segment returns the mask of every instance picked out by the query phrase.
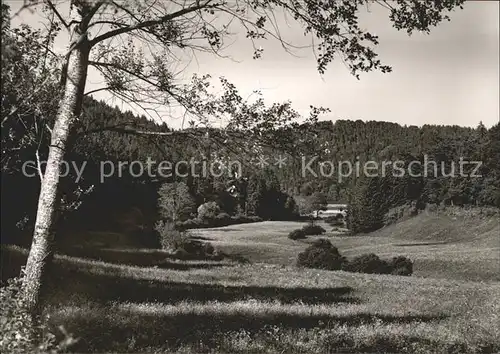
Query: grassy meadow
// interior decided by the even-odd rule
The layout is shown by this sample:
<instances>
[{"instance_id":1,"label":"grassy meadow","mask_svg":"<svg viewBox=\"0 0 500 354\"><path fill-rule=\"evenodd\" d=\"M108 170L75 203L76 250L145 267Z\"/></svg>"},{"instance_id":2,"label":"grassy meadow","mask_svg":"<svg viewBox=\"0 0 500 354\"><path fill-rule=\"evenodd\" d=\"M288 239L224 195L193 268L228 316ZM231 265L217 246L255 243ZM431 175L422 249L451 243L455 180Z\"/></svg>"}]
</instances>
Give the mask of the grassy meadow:
<instances>
[{"instance_id":1,"label":"grassy meadow","mask_svg":"<svg viewBox=\"0 0 500 354\"><path fill-rule=\"evenodd\" d=\"M319 222L328 232L323 236L329 239L345 257L352 257L367 253L375 253L383 258L390 258L396 255L405 255L415 262L414 276L483 281L493 280L500 281L499 263L500 241L500 221L493 217L463 216L453 216L425 212L417 216L384 228L368 235L349 236L337 231L331 231L332 227ZM201 239L210 241L217 247L229 253L245 255L251 262L258 262L294 266L298 253L321 236L310 236L304 240L291 240L286 237L290 231L302 227L306 223L272 221L211 229L193 230Z\"/></svg>"},{"instance_id":2,"label":"grassy meadow","mask_svg":"<svg viewBox=\"0 0 500 354\"><path fill-rule=\"evenodd\" d=\"M385 257L401 254L415 260L414 275L409 277L301 269L294 266L297 254L316 238L294 241L287 238L288 232L302 225L295 222L265 222L194 231L194 236L211 242L216 248L233 255L235 260L211 261L177 261L163 251L144 249L79 249L68 255L56 255L53 265L47 311L54 331L61 325L79 341L70 350L76 352L156 352L279 353L335 353L376 352L413 353L494 353L500 351L500 285L498 273L500 221L490 217L454 217L425 213L365 236L347 236L333 231L325 235L347 257L373 252ZM14 247L2 247L2 277L8 276L7 272L23 264L27 251Z\"/></svg>"}]
</instances>

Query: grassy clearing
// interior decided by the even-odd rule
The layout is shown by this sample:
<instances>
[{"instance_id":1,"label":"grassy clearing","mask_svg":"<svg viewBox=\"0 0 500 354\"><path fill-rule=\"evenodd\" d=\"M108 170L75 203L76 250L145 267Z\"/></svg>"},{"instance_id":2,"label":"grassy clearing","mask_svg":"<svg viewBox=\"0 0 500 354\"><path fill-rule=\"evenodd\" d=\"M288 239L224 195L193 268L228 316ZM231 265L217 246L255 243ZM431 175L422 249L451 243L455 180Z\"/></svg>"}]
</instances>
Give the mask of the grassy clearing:
<instances>
[{"instance_id":1,"label":"grassy clearing","mask_svg":"<svg viewBox=\"0 0 500 354\"><path fill-rule=\"evenodd\" d=\"M446 280L322 271L267 264L240 264L233 262L202 262L204 267L189 267L201 262L180 262L185 268L163 269L156 267L129 266L68 256L56 256L48 300L52 326L62 325L80 339L72 350L79 352L185 352L270 353L381 352L435 353L450 352L495 352L500 350L500 335L496 327L500 319L500 284L452 280ZM20 249L4 248L3 253L22 260L24 254ZM143 252L143 257L155 259L157 252Z\"/></svg>"},{"instance_id":2,"label":"grassy clearing","mask_svg":"<svg viewBox=\"0 0 500 354\"><path fill-rule=\"evenodd\" d=\"M496 217L476 218L456 217L424 213L418 216L390 226L368 235L354 236L344 236L336 232L330 232L323 236L329 239L345 256L352 257L365 253L375 253L383 257L389 258L398 255L404 255L415 261L414 276L483 281L500 281L500 222ZM239 253L248 257L250 261L294 266L297 254L319 237L309 237L305 240L290 240L285 236L292 230L302 227L305 223L285 222L265 222L235 227L201 230L195 230L196 234L211 241L215 246L227 252ZM333 230L327 225L321 225L328 230Z\"/></svg>"},{"instance_id":3,"label":"grassy clearing","mask_svg":"<svg viewBox=\"0 0 500 354\"><path fill-rule=\"evenodd\" d=\"M301 227L303 223L269 222L195 231L198 238L210 241L223 251L238 254L259 263L245 264L229 260L219 261L177 261L163 251L142 249L73 249L70 255L56 255L47 295L48 311L55 333L59 324L80 340L70 349L75 352L158 352L279 353L392 352L397 353L491 353L500 352L500 283L494 270L498 257L495 235L499 229L497 221L491 219L451 220L422 215L365 236L343 236L333 233L327 235L343 254L350 256L372 252L388 257L397 254L407 255L415 261L416 276L406 277L360 274L294 268L296 257L315 237L300 241L292 241L286 237L291 230ZM2 247L2 279L25 262L27 251L14 247ZM425 233L426 237L417 237L411 233ZM471 233L468 238L462 237L464 230ZM482 281L463 280L469 276Z\"/></svg>"}]
</instances>

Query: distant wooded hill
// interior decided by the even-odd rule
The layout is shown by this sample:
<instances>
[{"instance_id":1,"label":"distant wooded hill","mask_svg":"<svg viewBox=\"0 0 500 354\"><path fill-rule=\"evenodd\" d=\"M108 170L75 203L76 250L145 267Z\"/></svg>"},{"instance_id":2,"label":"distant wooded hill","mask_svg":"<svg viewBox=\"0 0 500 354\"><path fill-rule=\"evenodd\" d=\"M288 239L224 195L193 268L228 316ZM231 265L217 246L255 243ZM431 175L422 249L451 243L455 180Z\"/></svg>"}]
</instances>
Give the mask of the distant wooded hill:
<instances>
[{"instance_id":1,"label":"distant wooded hill","mask_svg":"<svg viewBox=\"0 0 500 354\"><path fill-rule=\"evenodd\" d=\"M269 198L280 199L280 205L284 205L286 196L303 195L319 192L326 194L329 202L353 204L352 218L360 218L364 212L379 221L380 215L395 206L410 202L421 204L432 203L484 205L500 206L500 130L498 125L487 130L482 124L475 128L425 125L421 127L401 125L387 122L338 120L291 126L285 129L274 129L263 135L255 135L251 132L226 131L215 129L193 129L182 132L174 132L165 124L159 124L130 112L123 112L102 102L87 97L83 116L72 134L73 148L66 155L66 161L87 162L82 180L77 188L74 174L62 179L62 196L68 206L90 186L94 185L93 192L79 199L79 212L87 222L105 222L109 210L129 210L134 207L138 208L146 215L156 215L157 189L161 184L172 182L173 178L151 178L146 173L137 178L125 168L120 178L113 176L103 183L99 182L100 161L145 161L149 158L156 161L207 160L242 160L244 173L236 180L227 174L220 178L196 177L187 168L185 181L197 205L210 200L218 200L225 212L232 214L243 211L234 202L227 188L236 184L244 193L238 193L238 203L270 203ZM347 178L340 182L336 178L301 174L301 156L317 156L318 161L374 161L403 160L406 168L411 161L423 161L424 155L448 168L460 159L483 162L479 172L484 177L478 178L465 177L449 178L440 173L424 178L403 177ZM9 222L2 226L2 235L31 226L35 214L39 181L37 177L27 178L21 175L22 162L34 159L34 146L27 144L21 149L8 151L11 164L2 170L2 206L2 219ZM273 218L271 208L255 207L242 212L265 213L264 217ZM263 169L251 161L260 156L268 157L269 164ZM288 162L281 167L273 163L281 156L286 156ZM170 132L171 135L142 134L145 132ZM47 149L41 149L40 158L45 159ZM371 223L369 229L378 228L378 221Z\"/></svg>"}]
</instances>

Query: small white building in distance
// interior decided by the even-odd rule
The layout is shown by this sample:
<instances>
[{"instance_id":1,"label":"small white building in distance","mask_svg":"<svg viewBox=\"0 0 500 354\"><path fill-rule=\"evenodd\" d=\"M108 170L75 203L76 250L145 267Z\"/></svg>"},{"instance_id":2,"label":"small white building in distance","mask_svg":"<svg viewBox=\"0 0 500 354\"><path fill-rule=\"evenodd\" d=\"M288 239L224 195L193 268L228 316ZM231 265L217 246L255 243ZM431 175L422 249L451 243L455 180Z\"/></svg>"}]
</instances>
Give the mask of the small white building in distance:
<instances>
[{"instance_id":1,"label":"small white building in distance","mask_svg":"<svg viewBox=\"0 0 500 354\"><path fill-rule=\"evenodd\" d=\"M330 216L335 216L340 214L345 218L347 214L347 210L348 206L347 204L328 204L327 206L327 210L325 210L319 211L317 217L324 218L326 218Z\"/></svg>"}]
</instances>

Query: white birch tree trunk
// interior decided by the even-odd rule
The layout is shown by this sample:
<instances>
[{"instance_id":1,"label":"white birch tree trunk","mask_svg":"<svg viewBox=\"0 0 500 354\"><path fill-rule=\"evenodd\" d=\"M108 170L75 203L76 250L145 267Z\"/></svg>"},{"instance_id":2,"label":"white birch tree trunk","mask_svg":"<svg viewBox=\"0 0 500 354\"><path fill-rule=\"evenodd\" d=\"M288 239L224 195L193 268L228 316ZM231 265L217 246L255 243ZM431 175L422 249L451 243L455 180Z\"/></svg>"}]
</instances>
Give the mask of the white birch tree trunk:
<instances>
[{"instance_id":1,"label":"white birch tree trunk","mask_svg":"<svg viewBox=\"0 0 500 354\"><path fill-rule=\"evenodd\" d=\"M48 158L40 192L37 212L32 243L25 270L22 293L27 302L28 308L32 313L36 313L40 307L40 299L48 265L51 261L54 236L54 229L58 208L58 192L60 165L63 161L71 125L80 114L87 75L89 55L90 48L85 28L80 28L81 16L74 11L80 23L74 25L67 61L67 65L63 73L64 81L63 94L52 132Z\"/></svg>"}]
</instances>

